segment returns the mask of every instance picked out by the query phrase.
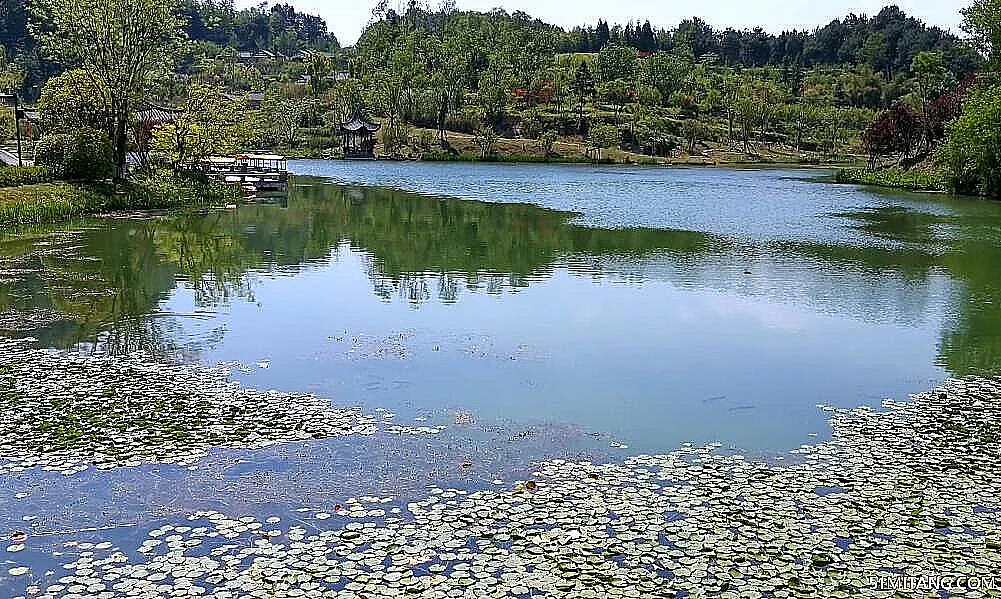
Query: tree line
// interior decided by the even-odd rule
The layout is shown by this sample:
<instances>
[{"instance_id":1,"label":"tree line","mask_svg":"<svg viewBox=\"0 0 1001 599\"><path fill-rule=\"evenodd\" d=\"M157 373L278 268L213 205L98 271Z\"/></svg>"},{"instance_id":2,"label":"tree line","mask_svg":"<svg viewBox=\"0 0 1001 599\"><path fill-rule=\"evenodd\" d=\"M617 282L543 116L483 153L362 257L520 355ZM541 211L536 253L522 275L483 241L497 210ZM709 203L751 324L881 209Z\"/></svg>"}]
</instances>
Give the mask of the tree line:
<instances>
[{"instance_id":1,"label":"tree line","mask_svg":"<svg viewBox=\"0 0 1001 599\"><path fill-rule=\"evenodd\" d=\"M829 64L796 59L775 64L748 56L733 64L718 44L725 36L693 19L667 33L644 26L619 29L599 23L603 44L597 52L564 52L574 34L523 13L458 11L449 1L433 8L414 1L398 12L381 1L356 46L341 49L322 21L283 5L238 10L224 0L183 0L175 4L144 0L38 0L24 28L50 73L40 87L38 107L48 132L68 134L84 129L102 132L113 148L118 172L122 172L126 153L177 164L249 147L330 152L335 149L341 120L358 112L382 120L382 152L391 155L432 155L452 151L450 131L473 135L480 157L491 157L501 136L535 140L548 157L560 143L577 142L596 158L611 147L648 155L697 154L717 149L752 155L775 148L827 156L851 153L861 144L876 156L924 157L947 135L960 110L958 83L971 81L971 70L990 59L985 44L969 47L889 6L872 19L851 16L807 35L800 57L812 56L813 46L838 47ZM31 80L17 49L0 69L11 82ZM861 132L872 123L898 123L904 117L917 123L901 142L900 133ZM169 121L140 123L137 114L150 103L174 110ZM237 49L281 50L260 60L246 60ZM869 41L893 38L892 53ZM893 59L890 68L870 58L885 54ZM895 64L902 56L911 56L906 66Z\"/></svg>"},{"instance_id":2,"label":"tree line","mask_svg":"<svg viewBox=\"0 0 1001 599\"><path fill-rule=\"evenodd\" d=\"M778 35L765 32L761 27L739 30L731 28L717 29L698 17L684 20L674 28L655 28L648 21L611 26L601 19L594 27L577 27L560 36L557 46L559 52L598 52L608 44L618 44L646 52L667 51L699 58L712 55L724 65L749 67L795 65L806 67L851 64L862 64L889 77L908 72L915 55L923 51L941 52L949 69L963 77L977 68L979 59L958 37L938 27L929 27L919 20L906 14L897 6L891 4L872 17L852 14L810 31L784 31Z\"/></svg>"},{"instance_id":3,"label":"tree line","mask_svg":"<svg viewBox=\"0 0 1001 599\"><path fill-rule=\"evenodd\" d=\"M921 52L912 63L916 92L907 101L899 100L877 115L861 135L861 141L869 156L868 169L876 170L888 162L908 168L919 167L944 169L953 190L1001 198L1001 8L997 0L977 0L970 6L962 9L964 31L968 33L971 46L985 61L982 70L957 81L939 53Z\"/></svg>"}]
</instances>

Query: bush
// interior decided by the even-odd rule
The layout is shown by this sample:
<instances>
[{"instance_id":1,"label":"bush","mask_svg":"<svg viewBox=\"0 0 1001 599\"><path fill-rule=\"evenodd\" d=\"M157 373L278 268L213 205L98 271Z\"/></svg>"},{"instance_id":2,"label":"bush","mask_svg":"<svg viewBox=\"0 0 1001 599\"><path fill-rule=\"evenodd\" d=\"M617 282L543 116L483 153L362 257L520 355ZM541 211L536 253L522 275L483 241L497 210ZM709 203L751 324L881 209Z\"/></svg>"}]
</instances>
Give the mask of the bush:
<instances>
[{"instance_id":1,"label":"bush","mask_svg":"<svg viewBox=\"0 0 1001 599\"><path fill-rule=\"evenodd\" d=\"M114 171L114 160L111 142L102 132L92 129L82 129L72 134L51 134L42 138L38 143L35 150L35 159L36 165L46 168L56 177L73 180L98 181L110 177Z\"/></svg>"},{"instance_id":2,"label":"bush","mask_svg":"<svg viewBox=\"0 0 1001 599\"><path fill-rule=\"evenodd\" d=\"M15 187L25 185L30 185L52 181L53 178L51 172L46 168L38 166L21 167L15 166L8 166L6 167L0 167L0 187Z\"/></svg>"},{"instance_id":3,"label":"bush","mask_svg":"<svg viewBox=\"0 0 1001 599\"><path fill-rule=\"evenodd\" d=\"M919 191L947 191L949 182L944 174L933 174L903 170L897 168L873 171L860 168L840 169L836 175L836 182L879 186Z\"/></svg>"},{"instance_id":4,"label":"bush","mask_svg":"<svg viewBox=\"0 0 1001 599\"><path fill-rule=\"evenodd\" d=\"M66 168L66 156L73 141L73 136L68 134L48 134L37 142L34 153L34 159L36 166L46 168L56 177L61 178L65 176Z\"/></svg>"}]
</instances>

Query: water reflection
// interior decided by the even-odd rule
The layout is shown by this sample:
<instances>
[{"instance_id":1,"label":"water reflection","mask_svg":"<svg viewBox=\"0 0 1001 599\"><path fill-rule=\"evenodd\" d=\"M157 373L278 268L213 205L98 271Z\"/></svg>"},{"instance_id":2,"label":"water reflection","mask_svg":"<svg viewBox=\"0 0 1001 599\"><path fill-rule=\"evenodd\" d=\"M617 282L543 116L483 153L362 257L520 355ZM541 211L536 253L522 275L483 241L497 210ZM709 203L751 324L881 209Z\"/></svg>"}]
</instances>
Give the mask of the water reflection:
<instances>
[{"instance_id":1,"label":"water reflection","mask_svg":"<svg viewBox=\"0 0 1001 599\"><path fill-rule=\"evenodd\" d=\"M300 178L284 205L248 205L234 211L182 215L150 220L98 220L7 235L0 240L0 327L7 334L33 335L46 345L65 347L83 343L112 352L143 350L173 354L188 348L177 334L179 317L191 319L235 300L255 303L255 287L262 279L289 276L339 260L346 250L366 255L366 272L372 293L386 301L455 303L468 293L499 294L521 290L563 269L575 275L636 285L645 280L665 281L679 288L711 289L750 297L761 296L873 321L905 324L932 319L942 310L946 321L938 348L940 364L955 374L1001 371L1001 294L996 265L1001 263L1000 216L998 206L946 199L925 212L906 202L857 208L829 214L835 226L858 231L864 242L819 240L752 241L699 232L656 228L601 228L575 225L578 214L519 203L494 203L430 197L396 190L327 184L318 179ZM164 314L158 311L178 283L193 294L195 315ZM212 347L226 335L225 326L209 327L191 348Z\"/></svg>"}]
</instances>

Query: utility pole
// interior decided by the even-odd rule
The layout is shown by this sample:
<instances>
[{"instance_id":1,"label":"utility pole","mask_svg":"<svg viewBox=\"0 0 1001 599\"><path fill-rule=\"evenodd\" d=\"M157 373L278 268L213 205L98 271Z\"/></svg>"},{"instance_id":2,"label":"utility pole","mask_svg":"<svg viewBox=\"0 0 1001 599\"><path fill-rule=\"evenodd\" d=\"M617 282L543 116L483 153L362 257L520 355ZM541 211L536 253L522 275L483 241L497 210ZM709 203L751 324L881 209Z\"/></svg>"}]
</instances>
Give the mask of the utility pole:
<instances>
[{"instance_id":1,"label":"utility pole","mask_svg":"<svg viewBox=\"0 0 1001 599\"><path fill-rule=\"evenodd\" d=\"M22 146L20 128L21 111L19 107L17 91L13 91L13 104L15 116L15 123L18 157L18 165L19 167L23 166L22 159Z\"/></svg>"},{"instance_id":2,"label":"utility pole","mask_svg":"<svg viewBox=\"0 0 1001 599\"><path fill-rule=\"evenodd\" d=\"M20 128L20 123L21 119L24 115L22 110L20 109L18 96L16 90L10 94L0 94L0 100L7 102L12 102L14 110L18 158L18 166L23 166L22 155L22 146Z\"/></svg>"}]
</instances>

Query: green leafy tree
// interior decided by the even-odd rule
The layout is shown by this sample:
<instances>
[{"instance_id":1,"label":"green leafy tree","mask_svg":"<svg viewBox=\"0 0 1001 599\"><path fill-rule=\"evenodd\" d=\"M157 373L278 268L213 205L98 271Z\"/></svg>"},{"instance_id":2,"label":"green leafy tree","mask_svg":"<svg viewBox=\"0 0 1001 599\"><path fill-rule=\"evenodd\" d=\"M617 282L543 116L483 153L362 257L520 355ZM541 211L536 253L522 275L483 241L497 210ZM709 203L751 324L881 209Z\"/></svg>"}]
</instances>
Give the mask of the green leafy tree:
<instances>
[{"instance_id":1,"label":"green leafy tree","mask_svg":"<svg viewBox=\"0 0 1001 599\"><path fill-rule=\"evenodd\" d=\"M995 69L1001 66L1001 4L996 0L978 0L970 6L960 11L963 17L962 27L969 35L970 41L976 49L990 64Z\"/></svg>"},{"instance_id":2,"label":"green leafy tree","mask_svg":"<svg viewBox=\"0 0 1001 599\"><path fill-rule=\"evenodd\" d=\"M157 128L154 133L153 148L167 156L175 165L196 161L207 156L232 154L241 148L247 137L243 116L245 107L242 102L236 102L227 97L221 88L199 84L195 84L188 88L181 113L172 121Z\"/></svg>"},{"instance_id":3,"label":"green leafy tree","mask_svg":"<svg viewBox=\"0 0 1001 599\"><path fill-rule=\"evenodd\" d=\"M367 105L366 95L361 82L357 79L347 79L338 82L324 95L323 106L332 114L331 120L338 125L341 120L364 111Z\"/></svg>"},{"instance_id":4,"label":"green leafy tree","mask_svg":"<svg viewBox=\"0 0 1001 599\"><path fill-rule=\"evenodd\" d=\"M46 130L54 132L68 132L85 127L89 127L108 132L115 122L109 106L102 100L105 96L91 78L82 69L73 69L65 72L48 80L43 88L37 105L42 122Z\"/></svg>"},{"instance_id":5,"label":"green leafy tree","mask_svg":"<svg viewBox=\"0 0 1001 599\"><path fill-rule=\"evenodd\" d=\"M335 66L334 62L329 56L318 53L314 53L307 60L305 66L305 73L310 87L314 95L320 95L330 88L332 83L331 76L334 72Z\"/></svg>"},{"instance_id":6,"label":"green leafy tree","mask_svg":"<svg viewBox=\"0 0 1001 599\"><path fill-rule=\"evenodd\" d=\"M595 81L586 61L582 61L579 65L572 83L572 87L577 100L578 114L578 131L583 130L584 112L587 101L595 93Z\"/></svg>"},{"instance_id":7,"label":"green leafy tree","mask_svg":"<svg viewBox=\"0 0 1001 599\"><path fill-rule=\"evenodd\" d=\"M602 123L593 125L588 133L587 144L589 152L593 151L594 160L601 160L601 150L617 144L619 139L619 128Z\"/></svg>"},{"instance_id":8,"label":"green leafy tree","mask_svg":"<svg viewBox=\"0 0 1001 599\"><path fill-rule=\"evenodd\" d=\"M498 135L492 126L488 123L481 123L477 128L475 132L474 140L480 151L480 158L486 158L493 155L495 145L498 139Z\"/></svg>"},{"instance_id":9,"label":"green leafy tree","mask_svg":"<svg viewBox=\"0 0 1001 599\"><path fill-rule=\"evenodd\" d=\"M598 90L601 98L613 106L616 124L619 124L619 116L623 108L634 99L635 91L628 81L621 79L616 80L604 83L600 85Z\"/></svg>"},{"instance_id":10,"label":"green leafy tree","mask_svg":"<svg viewBox=\"0 0 1001 599\"><path fill-rule=\"evenodd\" d=\"M114 173L113 149L104 132L88 128L80 128L71 133L53 133L42 138L35 147L34 156L35 163L46 168L59 178L94 181L106 179Z\"/></svg>"},{"instance_id":11,"label":"green leafy tree","mask_svg":"<svg viewBox=\"0 0 1001 599\"><path fill-rule=\"evenodd\" d=\"M496 63L489 67L481 74L477 90L477 103L487 123L494 127L500 127L506 115L511 96L510 91L512 83L505 69Z\"/></svg>"},{"instance_id":12,"label":"green leafy tree","mask_svg":"<svg viewBox=\"0 0 1001 599\"><path fill-rule=\"evenodd\" d=\"M261 108L261 115L263 123L258 124L278 146L286 148L293 148L297 146L300 140L301 129L304 117L318 106L319 102L312 99L291 98L272 93L266 99Z\"/></svg>"},{"instance_id":13,"label":"green leafy tree","mask_svg":"<svg viewBox=\"0 0 1001 599\"><path fill-rule=\"evenodd\" d=\"M553 155L553 149L558 137L556 132L552 130L546 130L540 135L539 140L543 150L543 155L548 158L549 156Z\"/></svg>"},{"instance_id":14,"label":"green leafy tree","mask_svg":"<svg viewBox=\"0 0 1001 599\"><path fill-rule=\"evenodd\" d=\"M617 44L609 44L599 52L597 60L598 75L603 82L609 82L618 79L630 80L635 79L637 58L635 49Z\"/></svg>"},{"instance_id":15,"label":"green leafy tree","mask_svg":"<svg viewBox=\"0 0 1001 599\"><path fill-rule=\"evenodd\" d=\"M91 82L91 89L100 94L101 103L111 115L111 124L107 133L113 144L117 178L124 174L128 131L133 111L155 74L164 71L171 61L171 50L181 31L176 6L171 0L39 0L34 6L40 24L36 29L37 36L42 40L43 46L54 59L79 67Z\"/></svg>"},{"instance_id":16,"label":"green leafy tree","mask_svg":"<svg viewBox=\"0 0 1001 599\"><path fill-rule=\"evenodd\" d=\"M930 110L933 102L955 84L955 79L945 66L942 54L938 52L921 52L913 59L912 68L917 86L917 92L923 124L922 133L926 148L930 149L933 135L930 114Z\"/></svg>"},{"instance_id":17,"label":"green leafy tree","mask_svg":"<svg viewBox=\"0 0 1001 599\"><path fill-rule=\"evenodd\" d=\"M469 74L469 66L462 38L451 38L444 42L430 37L425 47L426 63L428 67L427 85L429 102L438 133L439 143L444 147L447 143L447 123L450 116L461 107Z\"/></svg>"},{"instance_id":18,"label":"green leafy tree","mask_svg":"<svg viewBox=\"0 0 1001 599\"><path fill-rule=\"evenodd\" d=\"M1001 199L1001 85L988 85L972 92L965 102L962 115L948 127L948 138L940 151L940 158L949 169L953 187L962 192L977 193Z\"/></svg>"}]
</instances>

